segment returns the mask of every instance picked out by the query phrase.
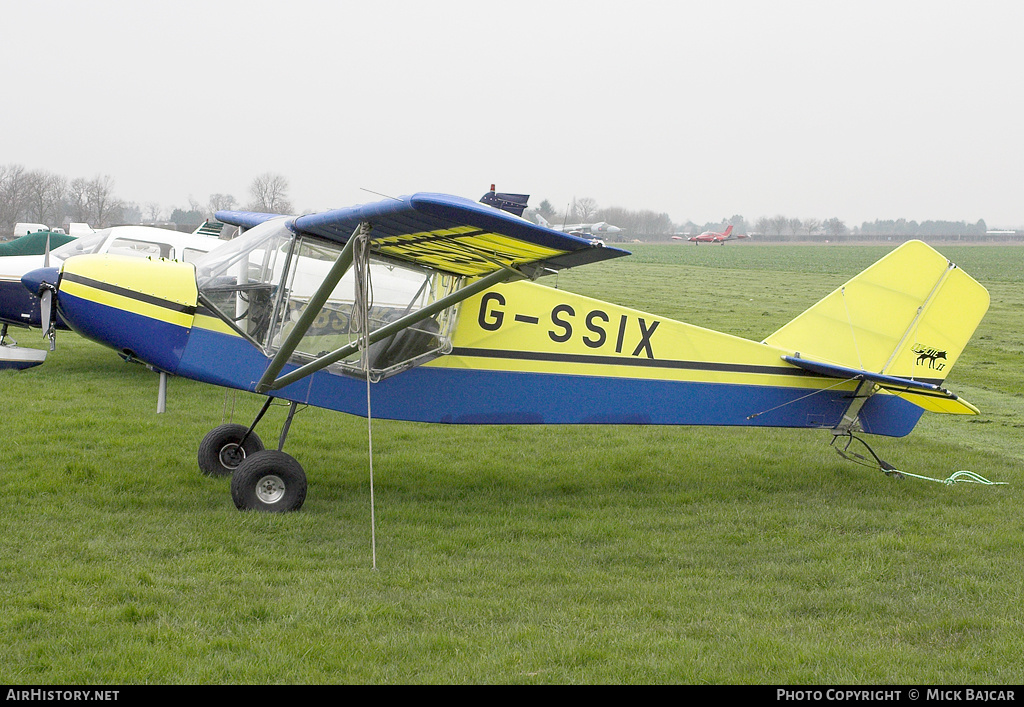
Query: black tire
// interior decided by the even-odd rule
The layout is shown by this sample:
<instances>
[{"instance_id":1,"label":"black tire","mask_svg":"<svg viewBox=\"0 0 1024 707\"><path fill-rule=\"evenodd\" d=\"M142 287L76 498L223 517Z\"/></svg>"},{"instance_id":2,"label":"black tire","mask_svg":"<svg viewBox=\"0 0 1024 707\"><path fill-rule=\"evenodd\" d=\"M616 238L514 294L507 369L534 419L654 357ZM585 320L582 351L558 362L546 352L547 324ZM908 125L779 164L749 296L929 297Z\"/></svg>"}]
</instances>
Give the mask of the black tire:
<instances>
[{"instance_id":1,"label":"black tire","mask_svg":"<svg viewBox=\"0 0 1024 707\"><path fill-rule=\"evenodd\" d=\"M231 485L232 498L238 510L258 510L268 512L285 512L297 510L301 507L305 499L307 490L307 479L301 466L292 456L277 450L263 450L246 457L232 476Z\"/></svg>"},{"instance_id":2,"label":"black tire","mask_svg":"<svg viewBox=\"0 0 1024 707\"><path fill-rule=\"evenodd\" d=\"M231 475L247 457L265 448L261 440L253 431L246 439L244 446L239 447L238 443L249 428L239 424L223 424L210 431L201 442L198 452L198 464L202 473L208 476L220 477Z\"/></svg>"}]
</instances>

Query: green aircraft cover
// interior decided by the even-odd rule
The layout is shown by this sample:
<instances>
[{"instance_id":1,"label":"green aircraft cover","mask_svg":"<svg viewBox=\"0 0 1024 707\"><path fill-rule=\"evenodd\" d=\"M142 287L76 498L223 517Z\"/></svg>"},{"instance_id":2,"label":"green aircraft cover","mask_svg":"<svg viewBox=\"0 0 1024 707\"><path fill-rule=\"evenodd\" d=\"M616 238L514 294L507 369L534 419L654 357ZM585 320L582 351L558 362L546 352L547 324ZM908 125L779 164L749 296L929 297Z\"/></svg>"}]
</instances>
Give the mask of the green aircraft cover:
<instances>
[{"instance_id":1,"label":"green aircraft cover","mask_svg":"<svg viewBox=\"0 0 1024 707\"><path fill-rule=\"evenodd\" d=\"M46 247L47 235L50 239L50 251L76 238L77 237L68 235L42 231L24 235L8 242L0 243L0 256L44 254Z\"/></svg>"}]
</instances>

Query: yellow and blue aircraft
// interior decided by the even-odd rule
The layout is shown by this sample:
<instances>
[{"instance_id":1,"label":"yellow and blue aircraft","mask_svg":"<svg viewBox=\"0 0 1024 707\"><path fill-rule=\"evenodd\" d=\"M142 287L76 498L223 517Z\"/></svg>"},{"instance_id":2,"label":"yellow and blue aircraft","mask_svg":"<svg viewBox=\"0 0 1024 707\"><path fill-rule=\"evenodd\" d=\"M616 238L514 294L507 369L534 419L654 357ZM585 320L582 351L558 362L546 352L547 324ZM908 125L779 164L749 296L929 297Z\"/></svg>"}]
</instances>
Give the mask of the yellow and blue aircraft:
<instances>
[{"instance_id":1,"label":"yellow and blue aircraft","mask_svg":"<svg viewBox=\"0 0 1024 707\"><path fill-rule=\"evenodd\" d=\"M299 217L243 212L218 212L217 219L245 229L243 234L192 263L98 255L78 256L24 276L26 287L54 301L61 317L76 331L164 372L267 396L266 405L251 425L227 424L213 429L199 445L199 465L204 474L232 474L232 495L237 508L285 511L301 507L308 487L303 469L282 447L297 404L308 404L361 416L448 424L721 425L828 429L835 440L864 433L902 437L911 431L924 411L974 415L978 409L941 386L988 308L987 290L929 246L915 240L899 247L762 341L751 341L545 286L535 281L557 270L629 255L598 241L548 229L485 203L434 193L420 194ZM277 449L265 449L254 429L274 398L292 403Z\"/></svg>"}]
</instances>

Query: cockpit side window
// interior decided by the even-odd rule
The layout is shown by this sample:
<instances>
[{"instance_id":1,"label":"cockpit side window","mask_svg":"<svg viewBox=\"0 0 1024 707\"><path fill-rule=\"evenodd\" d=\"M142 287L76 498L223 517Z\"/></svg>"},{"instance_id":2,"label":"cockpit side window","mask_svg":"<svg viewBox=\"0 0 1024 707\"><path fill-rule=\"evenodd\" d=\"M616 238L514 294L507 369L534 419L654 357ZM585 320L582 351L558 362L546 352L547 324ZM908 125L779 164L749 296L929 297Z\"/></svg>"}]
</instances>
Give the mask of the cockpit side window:
<instances>
[{"instance_id":1,"label":"cockpit side window","mask_svg":"<svg viewBox=\"0 0 1024 707\"><path fill-rule=\"evenodd\" d=\"M197 280L202 301L272 356L291 332L337 260L344 244L293 234L284 219L265 222L196 261ZM368 318L370 332L410 314L456 289L462 280L427 269L370 258L368 304L364 311L355 293L355 268L351 268L335 287L300 340L292 358L303 363L353 343L362 335L361 321ZM454 312L447 309L371 346L367 354L377 379L448 351ZM354 354L331 367L348 373L359 370L360 354Z\"/></svg>"},{"instance_id":2,"label":"cockpit side window","mask_svg":"<svg viewBox=\"0 0 1024 707\"><path fill-rule=\"evenodd\" d=\"M195 260L197 282L202 302L260 345L265 345L273 307L294 235L287 227L286 218L270 220L251 229L237 238Z\"/></svg>"},{"instance_id":3,"label":"cockpit side window","mask_svg":"<svg viewBox=\"0 0 1024 707\"><path fill-rule=\"evenodd\" d=\"M298 361L307 361L354 343L363 334L363 321L367 320L371 332L417 311L436 299L441 276L434 271L397 264L377 258L370 258L369 269L368 307L364 310L356 294L356 275L354 267L349 270L334 289L299 343L295 354ZM275 323L268 346L276 351L300 318L341 252L342 245L317 240L300 238L289 268L288 281L274 318ZM425 319L371 346L367 354L376 379L436 356L448 344L448 317L434 317ZM346 372L357 372L362 369L359 353L354 353L335 366Z\"/></svg>"},{"instance_id":4,"label":"cockpit side window","mask_svg":"<svg viewBox=\"0 0 1024 707\"><path fill-rule=\"evenodd\" d=\"M169 258L173 257L173 252L171 246L166 243L160 243L127 238L116 238L111 243L107 251L109 254L147 257L145 256Z\"/></svg>"},{"instance_id":5,"label":"cockpit side window","mask_svg":"<svg viewBox=\"0 0 1024 707\"><path fill-rule=\"evenodd\" d=\"M77 238L55 249L51 253L51 262L62 262L68 258L76 255L85 254L92 254L99 250L110 234L110 229L106 229L88 235Z\"/></svg>"}]
</instances>

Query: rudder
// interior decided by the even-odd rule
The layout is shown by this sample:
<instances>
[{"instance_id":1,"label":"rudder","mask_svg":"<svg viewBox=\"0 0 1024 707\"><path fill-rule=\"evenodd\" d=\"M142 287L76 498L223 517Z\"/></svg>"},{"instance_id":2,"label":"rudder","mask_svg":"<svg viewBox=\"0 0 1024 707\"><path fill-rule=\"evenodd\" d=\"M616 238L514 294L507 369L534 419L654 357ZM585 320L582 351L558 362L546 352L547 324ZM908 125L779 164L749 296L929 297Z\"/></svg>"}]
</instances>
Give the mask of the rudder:
<instances>
[{"instance_id":1,"label":"rudder","mask_svg":"<svg viewBox=\"0 0 1024 707\"><path fill-rule=\"evenodd\" d=\"M987 290L934 249L920 241L909 241L890 253L765 339L765 343L796 352L802 356L843 366L938 384L945 378L987 311L990 299Z\"/></svg>"}]
</instances>

